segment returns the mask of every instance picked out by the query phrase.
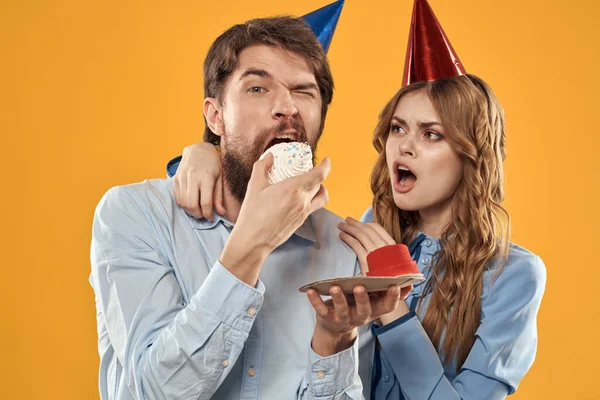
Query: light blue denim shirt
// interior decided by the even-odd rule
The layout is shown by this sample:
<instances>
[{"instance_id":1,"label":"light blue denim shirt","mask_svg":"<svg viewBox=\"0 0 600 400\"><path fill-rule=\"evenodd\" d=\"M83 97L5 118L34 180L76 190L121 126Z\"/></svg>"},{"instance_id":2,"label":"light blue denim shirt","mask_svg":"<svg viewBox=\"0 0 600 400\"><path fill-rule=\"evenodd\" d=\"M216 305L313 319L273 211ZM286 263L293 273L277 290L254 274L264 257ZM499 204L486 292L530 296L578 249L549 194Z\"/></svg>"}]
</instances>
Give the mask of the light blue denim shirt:
<instances>
[{"instance_id":1,"label":"light blue denim shirt","mask_svg":"<svg viewBox=\"0 0 600 400\"><path fill-rule=\"evenodd\" d=\"M400 319L382 327L371 324L363 329L360 336L360 373L363 380L365 397L378 400L420 399L439 400L499 400L514 392L535 359L537 340L536 319L545 287L546 277L545 267L539 256L511 243L508 262L504 270L494 279L497 265L484 272L481 302L481 322L476 334L475 343L458 374L454 362L443 363L421 324L431 295L425 295L423 291L426 281L416 285L405 300L412 311ZM439 240L424 235L413 251L413 258L418 254L418 267L428 280L435 254L440 248ZM364 222L373 222L372 210L368 209L360 220ZM415 308L420 297L425 301L416 315ZM375 350L375 337L379 340L381 350Z\"/></svg>"},{"instance_id":2,"label":"light blue denim shirt","mask_svg":"<svg viewBox=\"0 0 600 400\"><path fill-rule=\"evenodd\" d=\"M314 280L358 274L359 266L355 253L339 239L337 224L341 219L324 209L313 213L289 240L276 249L265 261L256 287L250 287L228 272L218 260L234 224L217 214L213 222L191 218L175 203L171 180L161 179L113 188L107 192L97 207L94 219L91 252L92 271L90 281L95 291L100 361L99 386L101 399L313 399L360 399L362 388L358 375L358 341L349 349L330 357L319 357L311 349L310 344L315 324L315 312L305 294L297 292L299 287Z\"/></svg>"}]
</instances>

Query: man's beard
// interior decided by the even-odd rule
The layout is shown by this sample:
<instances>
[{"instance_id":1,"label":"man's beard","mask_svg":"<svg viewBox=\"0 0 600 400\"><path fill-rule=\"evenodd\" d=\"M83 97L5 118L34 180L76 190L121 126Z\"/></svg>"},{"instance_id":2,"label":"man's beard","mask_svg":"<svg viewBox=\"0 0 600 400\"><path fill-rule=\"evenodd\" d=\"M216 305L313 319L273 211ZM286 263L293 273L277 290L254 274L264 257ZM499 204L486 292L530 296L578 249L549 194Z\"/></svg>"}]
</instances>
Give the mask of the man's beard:
<instances>
[{"instance_id":1,"label":"man's beard","mask_svg":"<svg viewBox=\"0 0 600 400\"><path fill-rule=\"evenodd\" d=\"M227 130L222 137L223 157L222 162L223 176L226 187L235 199L242 203L245 197L248 184L250 180L253 168L253 164L260 158L262 149L266 141L276 133L280 133L289 128L294 128L299 134L301 142L307 142L307 137L304 127L298 120L293 120L291 123L282 121L277 127L265 129L261 132L253 143L245 143L243 134L237 134L238 138L232 139ZM313 166L315 162L316 149L318 137L314 143L310 143L313 154Z\"/></svg>"}]
</instances>

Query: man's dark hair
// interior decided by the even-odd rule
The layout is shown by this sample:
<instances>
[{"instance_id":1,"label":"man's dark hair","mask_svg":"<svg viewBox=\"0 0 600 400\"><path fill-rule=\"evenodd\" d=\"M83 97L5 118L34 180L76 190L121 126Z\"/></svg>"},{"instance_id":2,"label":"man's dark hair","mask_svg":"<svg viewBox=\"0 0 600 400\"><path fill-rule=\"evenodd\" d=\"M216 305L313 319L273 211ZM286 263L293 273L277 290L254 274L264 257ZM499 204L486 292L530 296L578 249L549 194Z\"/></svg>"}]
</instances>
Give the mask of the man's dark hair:
<instances>
[{"instance_id":1,"label":"man's dark hair","mask_svg":"<svg viewBox=\"0 0 600 400\"><path fill-rule=\"evenodd\" d=\"M321 131L322 131L328 107L332 99L334 84L325 52L312 30L303 20L294 17L283 16L277 17L254 19L231 27L217 38L209 50L204 63L204 96L216 98L220 103L227 79L237 65L239 54L246 48L252 45L259 44L277 47L304 56L312 70L319 88L322 101L321 118ZM205 121L204 141L219 145L221 139L211 131Z\"/></svg>"}]
</instances>

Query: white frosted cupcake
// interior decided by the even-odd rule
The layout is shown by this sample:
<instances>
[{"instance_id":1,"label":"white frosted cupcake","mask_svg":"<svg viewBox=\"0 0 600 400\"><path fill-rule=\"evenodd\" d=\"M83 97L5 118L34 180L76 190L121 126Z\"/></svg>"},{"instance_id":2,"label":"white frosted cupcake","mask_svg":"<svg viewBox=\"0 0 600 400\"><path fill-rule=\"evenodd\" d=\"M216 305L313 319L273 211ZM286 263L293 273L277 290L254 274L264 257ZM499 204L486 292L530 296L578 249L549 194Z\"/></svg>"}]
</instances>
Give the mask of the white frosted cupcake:
<instances>
[{"instance_id":1,"label":"white frosted cupcake","mask_svg":"<svg viewBox=\"0 0 600 400\"><path fill-rule=\"evenodd\" d=\"M312 151L310 145L306 143L294 142L286 142L277 144L267 149L259 159L263 159L268 152L274 154L274 162L272 167L269 171L269 182L273 184L289 178L303 174L309 171L313 168L312 157Z\"/></svg>"}]
</instances>

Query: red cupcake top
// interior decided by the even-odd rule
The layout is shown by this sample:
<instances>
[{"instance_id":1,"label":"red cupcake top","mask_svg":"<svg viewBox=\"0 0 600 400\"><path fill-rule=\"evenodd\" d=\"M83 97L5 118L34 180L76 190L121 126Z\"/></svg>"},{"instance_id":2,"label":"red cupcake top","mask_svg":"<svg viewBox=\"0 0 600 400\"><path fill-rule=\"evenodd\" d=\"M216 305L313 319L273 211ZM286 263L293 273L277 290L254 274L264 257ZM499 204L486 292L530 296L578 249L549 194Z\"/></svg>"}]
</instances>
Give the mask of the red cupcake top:
<instances>
[{"instance_id":1,"label":"red cupcake top","mask_svg":"<svg viewBox=\"0 0 600 400\"><path fill-rule=\"evenodd\" d=\"M419 271L416 262L412 260L407 246L403 244L395 244L382 247L371 252L367 256L367 262L369 269L366 276L393 277L406 274L417 274Z\"/></svg>"}]
</instances>

